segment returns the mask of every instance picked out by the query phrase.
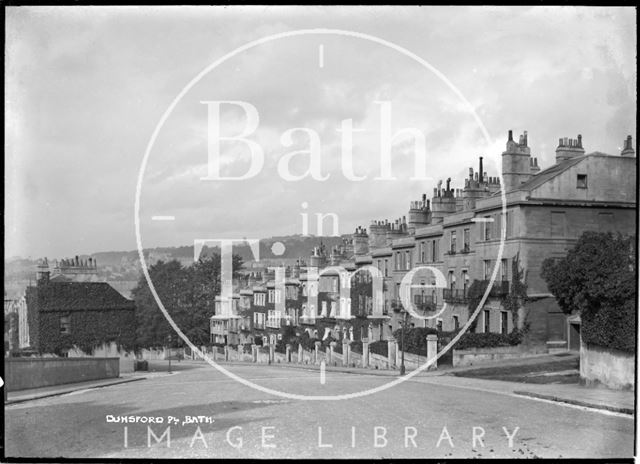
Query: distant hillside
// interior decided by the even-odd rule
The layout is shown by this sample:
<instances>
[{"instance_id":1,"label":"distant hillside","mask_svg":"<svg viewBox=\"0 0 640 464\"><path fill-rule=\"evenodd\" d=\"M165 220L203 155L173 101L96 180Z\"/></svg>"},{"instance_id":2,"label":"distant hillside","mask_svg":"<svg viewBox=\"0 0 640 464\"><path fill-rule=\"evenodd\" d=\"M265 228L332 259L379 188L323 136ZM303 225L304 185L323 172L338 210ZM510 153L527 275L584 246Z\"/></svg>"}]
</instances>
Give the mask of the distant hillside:
<instances>
[{"instance_id":1,"label":"distant hillside","mask_svg":"<svg viewBox=\"0 0 640 464\"><path fill-rule=\"evenodd\" d=\"M302 258L308 261L308 257L311 253L312 249L322 241L328 249L342 243L343 237L321 237L295 235L261 239L259 245L259 253L260 259L271 263L276 262L290 263L297 258ZM82 260L92 258L97 261L98 269L98 275L101 280L114 283L118 288L127 289L139 280L140 272L140 264L137 250L131 251L121 251L99 252L88 255L78 256ZM13 258L9 261L5 260L5 292L8 298L15 298L23 294L27 285L35 280L35 268L38 260ZM177 247L163 247L144 249L146 263L152 264L160 260L167 261L175 259L179 261L184 265L190 265L193 261L193 246L179 246ZM239 254L248 265L254 259L249 245L243 244L234 247L234 253ZM275 242L281 242L285 248L283 255L275 255L271 249ZM207 256L214 252L219 252L219 247L204 247L201 256ZM48 256L49 262L53 263L54 259L71 258L62 256L56 257Z\"/></svg>"}]
</instances>

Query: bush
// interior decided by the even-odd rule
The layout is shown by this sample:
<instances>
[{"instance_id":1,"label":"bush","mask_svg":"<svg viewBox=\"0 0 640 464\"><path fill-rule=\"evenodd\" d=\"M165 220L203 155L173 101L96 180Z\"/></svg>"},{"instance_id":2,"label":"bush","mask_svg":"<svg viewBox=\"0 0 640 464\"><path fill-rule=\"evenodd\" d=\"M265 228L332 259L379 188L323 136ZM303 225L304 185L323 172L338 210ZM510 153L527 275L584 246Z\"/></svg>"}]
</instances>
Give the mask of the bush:
<instances>
[{"instance_id":1,"label":"bush","mask_svg":"<svg viewBox=\"0 0 640 464\"><path fill-rule=\"evenodd\" d=\"M315 350L315 343L316 339L311 337L305 330L298 339L298 343L303 346L305 350L311 351Z\"/></svg>"},{"instance_id":2,"label":"bush","mask_svg":"<svg viewBox=\"0 0 640 464\"><path fill-rule=\"evenodd\" d=\"M583 311L582 318L581 337L583 342L609 348L628 352L635 353L636 349L636 319L635 302L629 299L619 307L615 308L605 305L598 311Z\"/></svg>"},{"instance_id":3,"label":"bush","mask_svg":"<svg viewBox=\"0 0 640 464\"><path fill-rule=\"evenodd\" d=\"M351 341L350 348L351 352L356 352L354 353L362 354L363 353L363 349L362 342L360 341L353 341L352 343Z\"/></svg>"},{"instance_id":4,"label":"bush","mask_svg":"<svg viewBox=\"0 0 640 464\"><path fill-rule=\"evenodd\" d=\"M582 340L586 343L629 352L635 352L636 304L637 266L636 259L636 236L625 237L620 234L585 232L564 259L547 259L543 261L541 274L558 303L565 313L580 312L582 324L581 331Z\"/></svg>"},{"instance_id":5,"label":"bush","mask_svg":"<svg viewBox=\"0 0 640 464\"><path fill-rule=\"evenodd\" d=\"M472 348L489 348L509 346L514 346L520 344L522 340L522 336L521 331L515 330L508 334L486 333L464 333L453 348L455 349L462 350Z\"/></svg>"},{"instance_id":6,"label":"bush","mask_svg":"<svg viewBox=\"0 0 640 464\"><path fill-rule=\"evenodd\" d=\"M388 342L386 341L375 341L369 345L369 352L377 354L383 356L388 356Z\"/></svg>"},{"instance_id":7,"label":"bush","mask_svg":"<svg viewBox=\"0 0 640 464\"><path fill-rule=\"evenodd\" d=\"M411 353L425 356L427 352L427 343L426 336L432 334L438 334L442 335L446 333L442 332L439 333L435 328L414 327L405 330L404 337L404 341L407 349L403 349L402 338L402 330L400 329L396 330L393 334L398 343L398 349Z\"/></svg>"}]
</instances>

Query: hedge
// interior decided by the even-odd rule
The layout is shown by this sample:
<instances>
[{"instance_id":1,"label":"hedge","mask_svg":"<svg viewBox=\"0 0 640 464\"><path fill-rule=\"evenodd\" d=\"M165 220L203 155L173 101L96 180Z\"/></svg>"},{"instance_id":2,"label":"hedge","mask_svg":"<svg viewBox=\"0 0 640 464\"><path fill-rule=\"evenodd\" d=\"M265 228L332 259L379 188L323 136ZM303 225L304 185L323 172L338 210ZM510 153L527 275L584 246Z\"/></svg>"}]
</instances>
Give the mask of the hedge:
<instances>
[{"instance_id":1,"label":"hedge","mask_svg":"<svg viewBox=\"0 0 640 464\"><path fill-rule=\"evenodd\" d=\"M581 337L583 342L600 346L632 353L636 352L636 314L635 301L631 300L627 300L618 307L614 308L607 305L602 307L597 311L583 311L581 318Z\"/></svg>"},{"instance_id":2,"label":"hedge","mask_svg":"<svg viewBox=\"0 0 640 464\"><path fill-rule=\"evenodd\" d=\"M509 334L487 333L473 333L467 332L463 334L453 348L459 350L463 350L471 348L489 348L509 346L514 346L520 344L522 340L522 335L520 331L514 330Z\"/></svg>"},{"instance_id":3,"label":"hedge","mask_svg":"<svg viewBox=\"0 0 640 464\"><path fill-rule=\"evenodd\" d=\"M388 342L386 341L376 341L369 344L369 352L377 354L383 356L388 356Z\"/></svg>"},{"instance_id":4,"label":"hedge","mask_svg":"<svg viewBox=\"0 0 640 464\"><path fill-rule=\"evenodd\" d=\"M362 343L361 341L352 341L350 345L350 351L353 352L360 354L364 353L363 352L363 348Z\"/></svg>"},{"instance_id":5,"label":"hedge","mask_svg":"<svg viewBox=\"0 0 640 464\"><path fill-rule=\"evenodd\" d=\"M396 330L393 334L398 343L398 349L406 351L406 352L421 355L426 355L427 351L427 335L434 334L443 334L443 332L438 332L435 328L414 327L413 328L405 329L404 335L404 339L406 347L406 350L403 349L402 338L402 329Z\"/></svg>"}]
</instances>

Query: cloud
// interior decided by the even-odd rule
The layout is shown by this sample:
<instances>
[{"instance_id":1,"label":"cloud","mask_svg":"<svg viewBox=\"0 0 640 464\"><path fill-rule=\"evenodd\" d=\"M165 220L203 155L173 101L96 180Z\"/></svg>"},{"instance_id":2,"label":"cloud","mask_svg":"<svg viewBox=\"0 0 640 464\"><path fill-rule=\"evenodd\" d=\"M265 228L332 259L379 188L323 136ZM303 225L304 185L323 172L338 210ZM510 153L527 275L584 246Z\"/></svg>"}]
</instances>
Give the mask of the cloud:
<instances>
[{"instance_id":1,"label":"cloud","mask_svg":"<svg viewBox=\"0 0 640 464\"><path fill-rule=\"evenodd\" d=\"M553 163L556 139L581 133L588 149L616 154L625 135L635 133L636 43L635 9L626 8L548 7L252 7L76 7L72 8L26 7L7 9L6 96L6 254L56 257L103 250L135 248L133 217L135 186L142 156L158 120L181 89L206 66L237 47L270 34L306 28L328 27L372 34L405 47L435 66L462 92L476 110L492 139L488 145L464 105L439 79L399 53L358 39L329 36L305 36L271 42L232 58L202 80L175 109L157 139L145 177L142 206L147 221L152 214L176 214L174 225L146 223L144 237L150 245L191 243L193 233L265 236L301 232L301 202L306 201L311 219L316 212L337 212L342 233L375 219L395 218L406 214L409 201L431 193L438 179L452 178L453 185L460 188L469 166L476 167L478 155L484 155L486 169L495 175L508 130L529 131L529 141L543 168ZM208 99L248 101L258 108L262 120L254 136L265 149L265 166L260 174L248 182L212 183L198 180L207 166L206 108L199 102ZM376 99L392 101L394 131L413 126L425 131L431 181L410 181L414 166L410 139L398 140L393 152L393 168L400 182L372 181L380 171L379 109ZM278 159L306 143L300 138L293 147L282 147L281 134L292 127L314 127L322 141L322 165L329 181L284 182L277 174ZM355 126L369 131L354 135L354 171L368 180L350 183L341 172L340 122L352 118ZM240 172L247 166L247 153L240 144L225 150L226 168ZM225 129L238 131L244 121L236 115ZM324 48L324 67L319 66L319 44ZM304 160L299 160L291 169L305 170Z\"/></svg>"}]
</instances>

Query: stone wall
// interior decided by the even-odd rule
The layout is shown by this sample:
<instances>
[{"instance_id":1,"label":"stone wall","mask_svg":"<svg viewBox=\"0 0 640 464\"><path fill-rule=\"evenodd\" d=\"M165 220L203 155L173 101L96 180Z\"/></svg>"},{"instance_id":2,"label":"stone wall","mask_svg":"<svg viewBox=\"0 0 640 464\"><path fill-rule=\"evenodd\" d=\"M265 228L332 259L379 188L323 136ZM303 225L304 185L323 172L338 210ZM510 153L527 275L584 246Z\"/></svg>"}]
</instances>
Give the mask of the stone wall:
<instances>
[{"instance_id":1,"label":"stone wall","mask_svg":"<svg viewBox=\"0 0 640 464\"><path fill-rule=\"evenodd\" d=\"M635 357L633 354L589 344L581 343L580 354L580 375L583 382L588 385L601 384L613 389L634 389L635 385Z\"/></svg>"},{"instance_id":2,"label":"stone wall","mask_svg":"<svg viewBox=\"0 0 640 464\"><path fill-rule=\"evenodd\" d=\"M5 379L7 391L13 391L86 381L113 378L119 377L119 358L104 358L79 357L75 358L5 358Z\"/></svg>"},{"instance_id":3,"label":"stone wall","mask_svg":"<svg viewBox=\"0 0 640 464\"><path fill-rule=\"evenodd\" d=\"M134 352L119 350L117 345L114 341L109 343L106 343L94 348L92 353L88 354L76 347L69 350L67 354L68 358L85 358L89 357L94 358L119 358L119 373L130 373L134 372L134 365L136 357Z\"/></svg>"},{"instance_id":4,"label":"stone wall","mask_svg":"<svg viewBox=\"0 0 640 464\"><path fill-rule=\"evenodd\" d=\"M536 352L524 351L517 346L509 346L505 347L483 348L472 348L465 350L453 350L453 367L464 366L471 366L497 360L504 359L521 358L539 355L540 353Z\"/></svg>"}]
</instances>

